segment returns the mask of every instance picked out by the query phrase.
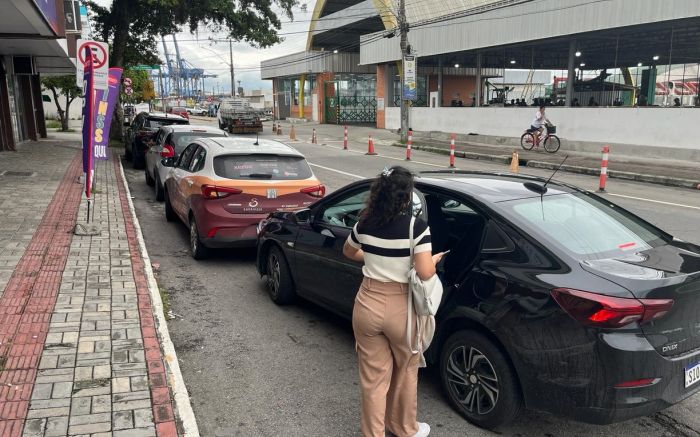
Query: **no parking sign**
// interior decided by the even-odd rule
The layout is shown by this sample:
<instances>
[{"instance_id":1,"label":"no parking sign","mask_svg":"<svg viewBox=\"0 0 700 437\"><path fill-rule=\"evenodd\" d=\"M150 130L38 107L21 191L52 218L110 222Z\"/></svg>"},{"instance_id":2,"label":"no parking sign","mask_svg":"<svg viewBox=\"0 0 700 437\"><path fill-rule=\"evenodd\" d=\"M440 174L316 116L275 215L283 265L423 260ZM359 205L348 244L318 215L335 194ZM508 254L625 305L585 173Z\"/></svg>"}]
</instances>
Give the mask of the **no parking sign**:
<instances>
[{"instance_id":1,"label":"no parking sign","mask_svg":"<svg viewBox=\"0 0 700 437\"><path fill-rule=\"evenodd\" d=\"M92 60L94 68L94 88L104 90L108 89L109 47L107 43L99 41L85 40L79 39L77 42L77 67L76 82L79 87L83 87L84 66L86 61L86 48L89 48L92 54Z\"/></svg>"}]
</instances>

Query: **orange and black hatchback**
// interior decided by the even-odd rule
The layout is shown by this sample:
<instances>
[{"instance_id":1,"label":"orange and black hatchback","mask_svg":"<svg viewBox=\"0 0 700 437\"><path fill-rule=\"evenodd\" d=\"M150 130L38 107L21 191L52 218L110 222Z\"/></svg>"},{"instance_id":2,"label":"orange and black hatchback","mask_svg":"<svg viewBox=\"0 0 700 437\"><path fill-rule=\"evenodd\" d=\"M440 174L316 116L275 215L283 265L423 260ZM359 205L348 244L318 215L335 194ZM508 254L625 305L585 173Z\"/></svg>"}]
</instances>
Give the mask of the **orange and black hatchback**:
<instances>
[{"instance_id":1,"label":"orange and black hatchback","mask_svg":"<svg viewBox=\"0 0 700 437\"><path fill-rule=\"evenodd\" d=\"M326 189L314 175L304 156L294 148L279 142L270 140L256 140L248 137L238 138L220 138L201 138L196 140L185 149L175 163L163 163L172 166L164 183L165 193L165 213L167 221L174 221L177 217L189 226L191 254L196 259L206 258L209 248L254 246L257 238L257 224L274 211L290 211L304 208L325 195Z\"/></svg>"}]
</instances>

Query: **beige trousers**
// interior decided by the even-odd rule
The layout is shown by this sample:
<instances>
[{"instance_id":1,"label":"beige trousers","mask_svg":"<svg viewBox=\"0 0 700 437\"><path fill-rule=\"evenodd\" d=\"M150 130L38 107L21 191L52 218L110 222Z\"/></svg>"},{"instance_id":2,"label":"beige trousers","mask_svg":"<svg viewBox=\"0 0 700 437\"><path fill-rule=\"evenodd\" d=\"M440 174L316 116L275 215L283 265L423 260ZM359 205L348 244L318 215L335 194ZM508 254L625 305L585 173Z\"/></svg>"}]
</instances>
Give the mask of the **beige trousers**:
<instances>
[{"instance_id":1,"label":"beige trousers","mask_svg":"<svg viewBox=\"0 0 700 437\"><path fill-rule=\"evenodd\" d=\"M419 354L413 355L408 347L406 330L407 320L407 284L391 282L387 283L365 278L355 300L352 320L358 356L361 393L361 429L363 437L385 437L385 429L400 437L411 437L418 431L416 418L417 410L417 381Z\"/></svg>"}]
</instances>

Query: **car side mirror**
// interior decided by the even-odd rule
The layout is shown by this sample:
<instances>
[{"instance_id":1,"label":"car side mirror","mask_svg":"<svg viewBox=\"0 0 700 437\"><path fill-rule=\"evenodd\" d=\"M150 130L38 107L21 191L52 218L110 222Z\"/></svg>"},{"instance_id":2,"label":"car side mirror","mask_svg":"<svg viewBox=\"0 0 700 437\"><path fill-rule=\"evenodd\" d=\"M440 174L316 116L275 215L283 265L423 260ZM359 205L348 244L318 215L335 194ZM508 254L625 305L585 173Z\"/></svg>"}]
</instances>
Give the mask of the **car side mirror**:
<instances>
[{"instance_id":1,"label":"car side mirror","mask_svg":"<svg viewBox=\"0 0 700 437\"><path fill-rule=\"evenodd\" d=\"M313 217L310 209L304 209L293 212L293 215L297 224L308 224L312 223L313 219Z\"/></svg>"},{"instance_id":2,"label":"car side mirror","mask_svg":"<svg viewBox=\"0 0 700 437\"><path fill-rule=\"evenodd\" d=\"M165 167L174 167L174 159L172 158L164 158L161 160L161 164Z\"/></svg>"}]
</instances>

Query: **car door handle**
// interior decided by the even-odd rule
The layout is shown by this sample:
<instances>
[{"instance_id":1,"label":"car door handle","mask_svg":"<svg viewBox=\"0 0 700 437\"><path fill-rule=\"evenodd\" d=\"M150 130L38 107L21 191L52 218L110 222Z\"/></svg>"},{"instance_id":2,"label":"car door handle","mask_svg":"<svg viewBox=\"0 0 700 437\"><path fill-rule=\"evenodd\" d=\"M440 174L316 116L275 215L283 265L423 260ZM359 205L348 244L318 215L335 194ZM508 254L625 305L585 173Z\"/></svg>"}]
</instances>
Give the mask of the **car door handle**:
<instances>
[{"instance_id":1,"label":"car door handle","mask_svg":"<svg viewBox=\"0 0 700 437\"><path fill-rule=\"evenodd\" d=\"M335 238L335 236L333 232L328 229L324 228L320 233L325 236L333 238Z\"/></svg>"}]
</instances>

